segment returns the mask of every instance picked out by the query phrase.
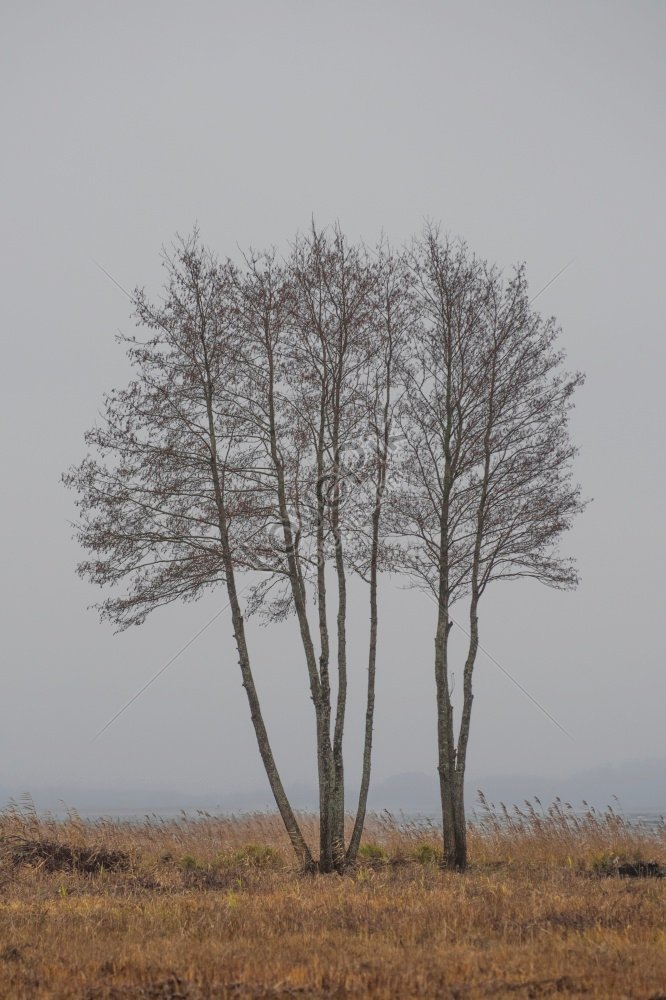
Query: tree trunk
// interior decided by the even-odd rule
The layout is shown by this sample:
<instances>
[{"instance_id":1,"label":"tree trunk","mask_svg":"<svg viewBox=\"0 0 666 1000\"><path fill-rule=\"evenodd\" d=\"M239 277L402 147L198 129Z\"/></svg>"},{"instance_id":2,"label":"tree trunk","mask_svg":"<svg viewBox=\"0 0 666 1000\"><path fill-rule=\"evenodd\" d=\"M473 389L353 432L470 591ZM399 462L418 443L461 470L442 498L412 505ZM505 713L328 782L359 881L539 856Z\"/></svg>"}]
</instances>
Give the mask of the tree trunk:
<instances>
[{"instance_id":1,"label":"tree trunk","mask_svg":"<svg viewBox=\"0 0 666 1000\"><path fill-rule=\"evenodd\" d=\"M454 830L454 838L452 864L448 866L459 872L467 870L467 835L464 799L464 767L462 771L456 770L453 782Z\"/></svg>"},{"instance_id":2,"label":"tree trunk","mask_svg":"<svg viewBox=\"0 0 666 1000\"><path fill-rule=\"evenodd\" d=\"M311 871L314 867L313 859L286 795L275 761L265 725L251 668L242 615L236 587L233 559L229 542L227 514L217 460L217 449L215 425L212 403L212 384L205 339L202 332L202 341L206 374L206 398L210 451L210 462L216 503L221 546L228 594L243 683L248 699L252 721L260 753L272 792L292 845L301 864L305 870Z\"/></svg>"},{"instance_id":3,"label":"tree trunk","mask_svg":"<svg viewBox=\"0 0 666 1000\"><path fill-rule=\"evenodd\" d=\"M330 743L330 688L328 668L328 636L325 617L325 580L323 576L323 531L318 533L318 556L321 564L318 572L321 651L318 670L316 655L308 618L305 588L300 568L297 541L293 534L288 508L284 469L279 452L275 411L273 354L268 330L266 330L266 346L269 371L269 389L268 393L270 448L271 457L276 474L279 512L282 521L289 579L308 671L311 695L315 711L320 825L318 869L325 872L331 871L333 866L333 852L331 840L331 817L332 753ZM323 525L323 508L319 497L319 515Z\"/></svg>"},{"instance_id":4,"label":"tree trunk","mask_svg":"<svg viewBox=\"0 0 666 1000\"><path fill-rule=\"evenodd\" d=\"M331 738L331 696L329 662L330 656L326 600L324 525L325 518L323 493L324 483L322 458L323 446L318 457L318 479L317 570L317 599L320 642L319 670L321 695L320 702L321 723L318 745L318 757L320 769L319 793L320 805L320 852L319 865L322 872L329 873L334 871L334 805L335 779Z\"/></svg>"},{"instance_id":5,"label":"tree trunk","mask_svg":"<svg viewBox=\"0 0 666 1000\"><path fill-rule=\"evenodd\" d=\"M333 740L333 797L332 820L332 844L334 865L338 871L344 870L346 859L344 837L345 804L343 742L347 695L346 611L347 607L347 595L345 570L339 522L339 486L336 481L335 505L332 518L335 547L335 560L338 589L337 638L337 658L338 678L336 711Z\"/></svg>"},{"instance_id":6,"label":"tree trunk","mask_svg":"<svg viewBox=\"0 0 666 1000\"><path fill-rule=\"evenodd\" d=\"M371 770L375 699L376 661L378 634L378 587L380 528L382 504L386 482L391 422L390 416L393 354L392 330L389 305L388 332L390 345L386 364L381 439L378 434L376 455L377 463L377 479L373 515L370 566L370 622L366 708L361 783L355 821L347 853L347 861L353 864L356 860L366 817Z\"/></svg>"},{"instance_id":7,"label":"tree trunk","mask_svg":"<svg viewBox=\"0 0 666 1000\"><path fill-rule=\"evenodd\" d=\"M218 480L216 487L220 512L220 530L227 589L232 614L232 618L243 683L249 703L251 716L260 753L275 801L296 854L305 871L314 871L314 862L287 797L277 768L268 737L251 668L244 628L244 623L236 589L235 578L226 525L226 516ZM217 472L213 476L217 481Z\"/></svg>"},{"instance_id":8,"label":"tree trunk","mask_svg":"<svg viewBox=\"0 0 666 1000\"><path fill-rule=\"evenodd\" d=\"M454 783L455 771L453 743L452 710L448 680L448 638L452 623L447 621L448 614L440 610L438 628L435 643L435 663L437 702L438 768L442 811L444 862L447 868L456 868L456 832Z\"/></svg>"},{"instance_id":9,"label":"tree trunk","mask_svg":"<svg viewBox=\"0 0 666 1000\"><path fill-rule=\"evenodd\" d=\"M232 578L228 589L232 611L234 630L243 682L250 708L251 717L255 732L260 753L276 803L293 847L304 870L311 872L315 867L312 855L305 841L282 784L269 741L250 665L244 630L244 624L235 590L235 583Z\"/></svg>"},{"instance_id":10,"label":"tree trunk","mask_svg":"<svg viewBox=\"0 0 666 1000\"><path fill-rule=\"evenodd\" d=\"M365 821L370 780L375 697L376 657L378 630L378 608L377 593L379 530L380 511L376 509L373 518L373 530L370 575L370 627L366 708L361 783L355 821L347 852L347 863L355 864Z\"/></svg>"},{"instance_id":11,"label":"tree trunk","mask_svg":"<svg viewBox=\"0 0 666 1000\"><path fill-rule=\"evenodd\" d=\"M475 574L469 614L470 625L469 646L464 668L463 683L463 703L453 779L454 796L455 844L455 869L463 871L467 866L467 853L466 822L464 800L464 780L466 765L466 755L469 738L473 696L472 681L473 671L478 649L479 637L477 612L479 600L478 586Z\"/></svg>"}]
</instances>

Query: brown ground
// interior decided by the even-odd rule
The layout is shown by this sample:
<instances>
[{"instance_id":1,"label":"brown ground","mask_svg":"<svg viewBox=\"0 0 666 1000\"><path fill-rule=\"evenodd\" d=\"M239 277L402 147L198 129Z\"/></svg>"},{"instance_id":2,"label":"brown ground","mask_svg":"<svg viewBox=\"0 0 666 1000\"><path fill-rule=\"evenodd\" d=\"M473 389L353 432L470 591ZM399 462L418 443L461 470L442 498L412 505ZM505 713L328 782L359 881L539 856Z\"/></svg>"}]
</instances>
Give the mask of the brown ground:
<instances>
[{"instance_id":1,"label":"brown ground","mask_svg":"<svg viewBox=\"0 0 666 1000\"><path fill-rule=\"evenodd\" d=\"M85 824L74 816L64 824L37 818L28 808L0 815L0 998L116 998L371 997L516 998L558 996L666 998L666 880L652 877L624 878L616 873L623 860L666 862L666 827L641 831L610 813L576 819L571 811L558 806L545 815L539 810L502 818L486 808L482 827L471 832L471 870L463 876L440 871L437 864L438 841L432 828L375 817L369 821L362 863L350 876L304 876L295 872L276 817L257 816L220 820L202 815L197 821ZM303 817L313 842L313 820Z\"/></svg>"}]
</instances>

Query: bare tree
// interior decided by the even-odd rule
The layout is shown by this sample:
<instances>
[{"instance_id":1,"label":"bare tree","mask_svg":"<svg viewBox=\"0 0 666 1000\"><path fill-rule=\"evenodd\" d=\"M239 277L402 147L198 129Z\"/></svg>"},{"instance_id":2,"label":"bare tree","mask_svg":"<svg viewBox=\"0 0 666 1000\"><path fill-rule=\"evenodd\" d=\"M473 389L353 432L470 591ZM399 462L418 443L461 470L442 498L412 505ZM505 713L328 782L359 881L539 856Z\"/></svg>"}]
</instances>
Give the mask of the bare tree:
<instances>
[{"instance_id":1,"label":"bare tree","mask_svg":"<svg viewBox=\"0 0 666 1000\"><path fill-rule=\"evenodd\" d=\"M78 539L91 556L79 566L79 574L101 586L123 586L123 592L106 598L99 606L102 616L122 629L143 622L150 611L179 599L194 600L210 587L226 586L242 678L261 757L275 800L300 863L310 869L314 862L285 792L270 745L253 676L236 580L237 571L251 566L258 548L271 549L266 539L268 513L250 475L257 462L259 444L248 434L236 399L244 381L238 363L242 348L233 312L227 307L232 277L228 268L222 267L200 246L196 233L163 256L167 275L164 304L153 307L142 290L135 293L137 321L150 332L148 339L124 338L135 374L127 388L107 396L101 424L85 436L92 454L65 475L65 483L78 493Z\"/></svg>"},{"instance_id":2,"label":"bare tree","mask_svg":"<svg viewBox=\"0 0 666 1000\"><path fill-rule=\"evenodd\" d=\"M376 309L372 296L374 272L362 250L349 245L337 227L331 234L313 229L297 239L285 265L278 265L274 254L247 254L247 271L238 277L238 307L243 323L248 390L244 396L248 423L263 444L267 468L258 472L257 485L272 492L274 519L281 527L281 545L274 555L271 574L254 591L250 606L272 621L294 611L298 621L315 713L320 804L320 870L342 870L353 858L345 851L344 762L343 746L347 701L347 586L357 532L359 498L348 505L351 482L345 458L366 430L368 412L366 404L368 367L376 347L372 339ZM335 633L331 637L329 577L335 577ZM310 621L308 591L316 601L315 622Z\"/></svg>"},{"instance_id":3,"label":"bare tree","mask_svg":"<svg viewBox=\"0 0 666 1000\"><path fill-rule=\"evenodd\" d=\"M127 347L137 375L127 389L107 397L103 424L86 436L93 454L64 478L79 495L79 540L91 554L79 572L98 584L125 588L102 602L101 613L121 628L140 623L152 609L177 599L196 599L207 587L227 587L242 674L261 753L277 803L303 866L339 872L356 859L366 811L370 771L378 622L377 577L383 558L380 523L387 472L399 343L406 320L404 266L384 249L373 260L364 248L350 245L338 228L322 233L314 228L297 239L287 260L280 263L274 253L248 253L243 267L219 265L194 237L165 256L168 278L164 305L157 308L139 291L135 297L138 320L152 334L145 342L130 338ZM296 613L315 717L320 809L319 858L315 864L288 802L271 751L251 671L237 579L250 570L262 575L250 588L246 609L270 622ZM352 838L345 848L344 736L347 707L347 593L349 573L357 573L370 584L370 627L367 703L361 789Z\"/></svg>"},{"instance_id":4,"label":"bare tree","mask_svg":"<svg viewBox=\"0 0 666 1000\"><path fill-rule=\"evenodd\" d=\"M275 253L248 254L246 272L236 272L236 307L243 336L243 363L246 376L241 402L248 431L261 443L261 453L254 467L254 489L264 496L271 512L275 543L270 560L259 551L257 564L269 571L265 579L253 589L249 601L249 613L260 613L266 622L277 621L294 611L297 616L315 714L320 813L320 870L327 871L333 868L331 829L332 761L327 633L323 630L322 651L318 658L308 611L308 584L319 563L309 543L313 520L310 512L317 492L317 473L309 459L308 436L302 425L302 414L293 394L293 347L291 341L291 319L294 308L293 286L287 271L276 260ZM319 463L324 465L323 442L320 447Z\"/></svg>"},{"instance_id":5,"label":"bare tree","mask_svg":"<svg viewBox=\"0 0 666 1000\"><path fill-rule=\"evenodd\" d=\"M151 610L179 599L194 600L210 587L226 587L241 671L261 756L277 804L299 861L307 870L342 871L356 860L366 814L371 767L377 661L379 572L399 568L433 596L438 608L435 643L438 759L446 864L462 870L466 863L464 778L471 719L473 671L479 644L478 612L481 599L491 580L532 577L557 588L576 585L576 569L556 552L560 537L583 506L578 486L572 484L567 414L581 376L564 373L555 324L531 310L523 268L508 282L459 244L441 239L433 228L399 256L382 243L375 254L348 242L338 227L320 232L315 227L297 238L285 262L272 253L247 253L243 267L219 264L194 236L164 255L168 281L163 305L153 306L141 290L135 294L136 315L149 337L125 339L135 375L127 388L107 396L102 423L86 436L92 454L64 478L78 494L80 541L90 554L78 571L98 585L120 588L100 604L101 613L120 628L141 623ZM320 813L319 858L315 863L284 790L271 749L252 672L237 579L249 571L262 574L251 586L246 609L271 622L296 614L314 713ZM347 635L348 580L353 572L369 584L368 674L360 792L349 845L345 845L345 736L349 658ZM451 608L462 599L468 602L469 634L457 734L450 681Z\"/></svg>"},{"instance_id":6,"label":"bare tree","mask_svg":"<svg viewBox=\"0 0 666 1000\"><path fill-rule=\"evenodd\" d=\"M393 562L385 531L384 505L392 467L392 456L396 449L395 414L400 398L399 372L409 330L413 322L413 304L410 297L408 277L403 259L384 240L378 248L373 270L373 352L368 360L364 397L366 412L367 444L348 473L354 482L354 512L355 530L352 534L354 571L369 584L369 638L366 706L361 781L354 825L347 851L348 861L356 861L366 814L370 783L374 721L378 626L378 585L380 570L392 568Z\"/></svg>"},{"instance_id":7,"label":"bare tree","mask_svg":"<svg viewBox=\"0 0 666 1000\"><path fill-rule=\"evenodd\" d=\"M578 580L572 562L558 555L557 543L583 505L579 487L571 482L571 466L575 451L568 437L567 418L573 392L582 382L582 375L563 372L563 354L555 348L558 330L553 319L543 320L530 306L524 269L519 267L511 280L504 284L499 273L471 255L464 245L441 239L437 230L430 227L408 253L420 325L403 368L404 390L400 421L407 440L401 488L392 495L393 528L402 547L402 567L435 598L438 608L435 642L438 759L446 865L462 871L467 864L466 831L463 786L473 698L472 677L479 644L478 605L491 580L531 577L556 588L574 587ZM453 605L464 598L468 603L469 645L463 671L462 706L456 740L450 673L449 638Z\"/></svg>"}]
</instances>

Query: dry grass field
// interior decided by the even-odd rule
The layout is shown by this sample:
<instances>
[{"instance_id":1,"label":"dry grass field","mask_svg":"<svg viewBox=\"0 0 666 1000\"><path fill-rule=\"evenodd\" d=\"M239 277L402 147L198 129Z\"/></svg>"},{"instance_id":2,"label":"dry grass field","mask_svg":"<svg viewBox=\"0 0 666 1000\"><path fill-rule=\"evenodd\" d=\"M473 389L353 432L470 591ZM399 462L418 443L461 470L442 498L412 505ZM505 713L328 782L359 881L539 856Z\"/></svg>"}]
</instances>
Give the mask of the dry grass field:
<instances>
[{"instance_id":1,"label":"dry grass field","mask_svg":"<svg viewBox=\"0 0 666 1000\"><path fill-rule=\"evenodd\" d=\"M666 865L666 827L638 828L612 812L579 816L559 804L545 811L538 803L519 812L484 808L470 834L472 866L464 876L439 870L437 832L426 823L402 822L385 815L369 819L361 862L350 876L304 876L295 871L278 819L269 815L217 818L86 823L73 814L65 822L38 816L26 805L0 814L0 997L13 999L75 997L97 1000L128 998L359 997L523 998L557 996L666 998L666 883L647 862ZM622 876L624 863L640 864L639 877ZM301 817L314 844L314 821Z\"/></svg>"}]
</instances>

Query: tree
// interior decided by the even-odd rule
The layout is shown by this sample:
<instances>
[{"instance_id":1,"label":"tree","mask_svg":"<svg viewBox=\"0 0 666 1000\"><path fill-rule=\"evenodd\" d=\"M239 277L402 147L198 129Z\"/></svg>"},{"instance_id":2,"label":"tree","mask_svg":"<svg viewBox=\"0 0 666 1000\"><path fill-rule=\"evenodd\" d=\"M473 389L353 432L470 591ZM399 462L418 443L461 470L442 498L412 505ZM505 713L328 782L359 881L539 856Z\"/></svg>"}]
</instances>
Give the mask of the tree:
<instances>
[{"instance_id":1,"label":"tree","mask_svg":"<svg viewBox=\"0 0 666 1000\"><path fill-rule=\"evenodd\" d=\"M228 304L232 278L229 267L221 267L200 244L196 233L163 255L167 276L164 305L152 306L142 290L134 296L138 322L152 334L145 340L123 337L135 374L127 388L106 396L102 422L85 436L92 454L65 475L64 482L78 494L79 523L76 537L91 556L79 565L79 574L100 586L123 586L123 593L110 595L99 606L102 616L121 629L143 622L150 612L175 600L196 600L205 590L223 585L227 591L243 683L262 761L278 808L299 861L307 870L315 864L284 790L270 744L253 675L236 580L237 571L252 565L259 539L265 539L269 521L260 493L248 488L248 474L255 466L258 446L244 431L236 394L243 381L239 332Z\"/></svg>"},{"instance_id":2,"label":"tree","mask_svg":"<svg viewBox=\"0 0 666 1000\"><path fill-rule=\"evenodd\" d=\"M252 594L250 606L269 622L296 613L315 713L320 812L320 871L341 870L355 861L366 811L374 710L380 510L388 461L388 439L398 324L403 319L397 300L396 266L385 252L373 263L364 248L350 246L339 229L319 233L314 226L308 234L298 237L285 264L278 264L275 254L248 254L246 270L237 276L237 303L242 322L247 388L242 397L249 433L262 443L265 462L257 468L255 484L271 507L281 536L267 576ZM347 704L348 651L346 634L348 574L355 571L367 579L365 561L370 537L369 573L371 614L368 688L361 793L350 844L345 846L344 734ZM315 622L310 621L310 591L316 602ZM336 626L332 637L329 622L333 602ZM336 581L333 601L330 592L330 576ZM374 484L368 502L368 483Z\"/></svg>"},{"instance_id":3,"label":"tree","mask_svg":"<svg viewBox=\"0 0 666 1000\"><path fill-rule=\"evenodd\" d=\"M400 401L399 374L409 331L413 321L413 304L410 297L408 278L403 258L394 253L385 241L378 247L374 268L373 295L373 329L374 349L368 365L363 399L366 412L367 444L354 467L355 502L354 570L368 584L370 611L367 693L361 781L355 821L346 855L352 861L356 859L365 820L370 782L374 721L378 624L378 583L380 570L393 568L394 563L386 535L385 516L386 494L391 487L390 478L398 443L395 427L395 414Z\"/></svg>"},{"instance_id":4,"label":"tree","mask_svg":"<svg viewBox=\"0 0 666 1000\"><path fill-rule=\"evenodd\" d=\"M584 506L579 487L571 481L571 464L576 451L569 440L567 420L573 394L584 378L563 371L564 354L556 349L558 329L553 319L543 320L530 306L524 268L518 268L510 281L504 283L498 271L471 255L464 244L443 240L432 226L412 247L408 257L419 322L403 370L404 389L400 419L407 443L401 467L402 483L392 498L392 529L402 552L402 566L414 581L433 595L437 605L434 666L437 704L437 746L446 866L462 871L467 863L464 780L473 699L472 680L479 643L479 604L491 580L531 577L555 588L573 588L578 580L573 562L558 555L558 541ZM464 598L468 604L469 644L463 671L462 705L456 739L450 673L451 608Z\"/></svg>"},{"instance_id":5,"label":"tree","mask_svg":"<svg viewBox=\"0 0 666 1000\"><path fill-rule=\"evenodd\" d=\"M226 588L241 672L259 750L271 788L298 860L305 869L342 872L356 860L366 814L371 768L379 621L378 583L381 570L396 569L430 593L437 606L435 657L438 761L446 864L462 870L467 861L464 789L481 600L492 580L531 577L561 589L577 584L575 566L557 553L560 539L584 505L570 472L575 451L568 438L567 415L582 375L565 373L556 324L532 310L523 267L509 280L431 227L401 255L382 243L375 252L349 243L339 228L319 232L313 224L281 262L275 252L246 254L243 266L219 263L194 234L163 255L167 278L163 305L153 306L141 289L133 296L138 321L147 339L123 338L135 375L127 387L106 397L102 422L86 435L91 454L63 478L78 495L78 539L90 556L79 565L80 575L112 591L98 607L119 629L142 623L152 610L177 600L195 600L208 588ZM254 680L237 579L257 572L246 607L270 623L295 614L314 712L319 799L319 857L315 861L285 792L268 737ZM351 836L346 844L344 743L351 654L347 642L348 581L354 573L369 585L368 673L360 791ZM455 732L450 670L452 607L466 600L470 639L463 671L462 702Z\"/></svg>"},{"instance_id":6,"label":"tree","mask_svg":"<svg viewBox=\"0 0 666 1000\"><path fill-rule=\"evenodd\" d=\"M99 585L123 588L99 604L102 615L121 628L142 623L151 610L179 599L193 600L210 587L227 588L240 664L258 744L274 797L302 866L337 872L355 862L365 817L369 781L377 642L377 577L381 560L380 515L389 461L389 436L398 344L404 316L399 262L384 250L373 261L363 247L350 246L339 229L319 233L313 226L311 233L297 238L285 263L273 253L247 253L243 267L220 263L200 245L197 233L164 255L167 278L164 304L158 308L139 290L134 297L137 319L151 336L125 339L135 376L128 388L106 398L103 423L86 436L92 455L66 475L65 482L78 493L78 539L91 556L79 565L79 573ZM236 578L251 571L261 575L250 591L246 609L271 623L296 613L315 715L320 807L320 855L315 863L287 797L272 753L253 676ZM345 846L344 737L347 703L347 578L355 571L370 583L369 673L361 793L351 842ZM328 621L333 612L337 623L332 637ZM316 604L315 622L311 621L311 596Z\"/></svg>"}]
</instances>

